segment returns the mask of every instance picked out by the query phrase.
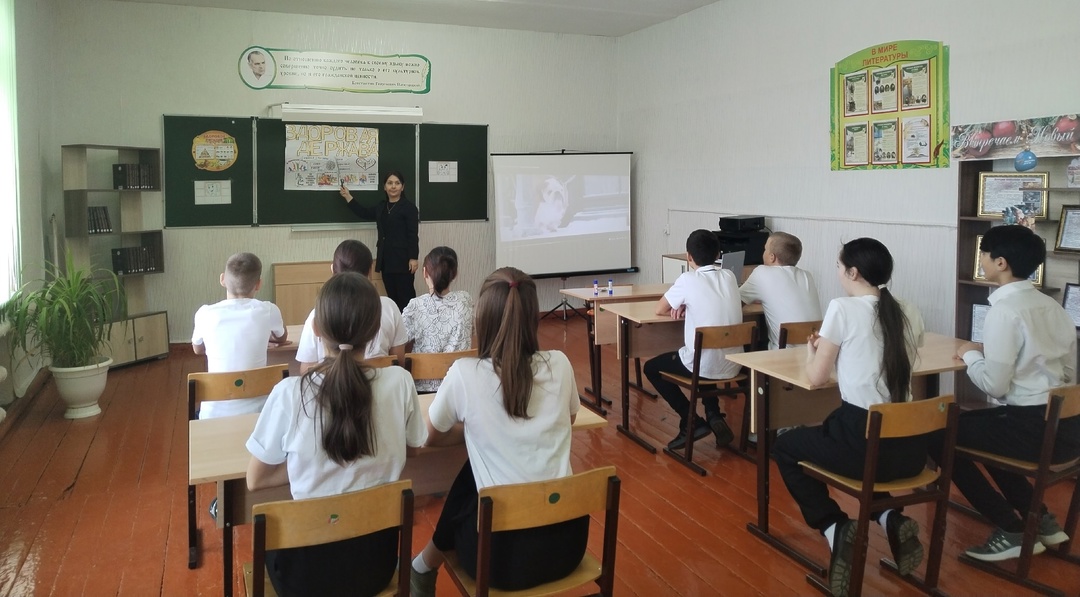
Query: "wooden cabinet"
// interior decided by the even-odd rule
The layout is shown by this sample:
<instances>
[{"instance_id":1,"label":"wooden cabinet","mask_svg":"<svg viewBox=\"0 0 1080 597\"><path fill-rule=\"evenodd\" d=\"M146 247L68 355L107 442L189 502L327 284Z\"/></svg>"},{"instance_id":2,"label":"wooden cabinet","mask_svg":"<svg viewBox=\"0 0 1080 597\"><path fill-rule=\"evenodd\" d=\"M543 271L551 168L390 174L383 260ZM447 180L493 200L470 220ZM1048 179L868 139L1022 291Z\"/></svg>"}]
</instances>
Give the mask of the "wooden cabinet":
<instances>
[{"instance_id":1,"label":"wooden cabinet","mask_svg":"<svg viewBox=\"0 0 1080 597\"><path fill-rule=\"evenodd\" d=\"M280 310L286 326L304 324L307 317L315 305L315 300L320 289L332 274L330 261L277 263L272 265L274 294L274 301ZM380 296L387 296L380 272L372 272L370 279ZM300 338L289 338L295 342Z\"/></svg>"},{"instance_id":2,"label":"wooden cabinet","mask_svg":"<svg viewBox=\"0 0 1080 597\"><path fill-rule=\"evenodd\" d=\"M143 315L115 322L111 328L109 343L103 353L113 359L113 367L152 358L161 358L167 356L169 351L167 312L158 312Z\"/></svg>"}]
</instances>

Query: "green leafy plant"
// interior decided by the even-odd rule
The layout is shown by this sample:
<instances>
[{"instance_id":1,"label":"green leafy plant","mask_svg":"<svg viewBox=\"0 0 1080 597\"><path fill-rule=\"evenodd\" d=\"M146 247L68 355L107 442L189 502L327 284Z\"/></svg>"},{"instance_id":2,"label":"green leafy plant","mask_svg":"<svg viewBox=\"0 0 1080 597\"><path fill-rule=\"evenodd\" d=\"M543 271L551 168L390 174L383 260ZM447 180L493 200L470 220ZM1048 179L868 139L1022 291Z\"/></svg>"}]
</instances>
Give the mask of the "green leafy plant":
<instances>
[{"instance_id":1,"label":"green leafy plant","mask_svg":"<svg viewBox=\"0 0 1080 597\"><path fill-rule=\"evenodd\" d=\"M9 335L12 346L30 355L37 351L50 358L53 366L66 368L94 365L101 348L108 338L114 316L126 312L126 296L118 277L112 271L73 267L71 253L66 256L67 267L63 269L51 263L46 264L46 275L44 279L27 283L0 307L0 319L12 326Z\"/></svg>"}]
</instances>

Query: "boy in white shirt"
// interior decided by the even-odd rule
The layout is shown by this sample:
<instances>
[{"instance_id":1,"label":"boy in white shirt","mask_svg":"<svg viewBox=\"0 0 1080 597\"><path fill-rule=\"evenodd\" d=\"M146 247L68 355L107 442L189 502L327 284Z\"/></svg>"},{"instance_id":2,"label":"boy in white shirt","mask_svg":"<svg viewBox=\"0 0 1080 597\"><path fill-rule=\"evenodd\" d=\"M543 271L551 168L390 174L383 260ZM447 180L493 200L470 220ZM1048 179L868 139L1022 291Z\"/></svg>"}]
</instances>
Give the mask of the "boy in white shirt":
<instances>
[{"instance_id":1,"label":"boy in white shirt","mask_svg":"<svg viewBox=\"0 0 1080 597\"><path fill-rule=\"evenodd\" d=\"M766 240L762 261L763 265L754 269L740 289L742 302L748 304L757 302L763 305L768 330L770 350L778 349L779 328L782 323L816 321L821 319L820 303L813 278L809 272L797 267L802 251L801 241L793 235L782 232L774 232ZM805 344L805 338L789 339L790 344Z\"/></svg>"},{"instance_id":2,"label":"boy in white shirt","mask_svg":"<svg viewBox=\"0 0 1080 597\"><path fill-rule=\"evenodd\" d=\"M1049 389L1075 382L1077 347L1074 324L1061 305L1037 289L1027 279L1045 259L1045 242L1027 227L1012 225L991 228L981 239L979 260L987 280L999 287L989 295L990 308L983 325L983 344L966 342L956 354L966 362L968 378L982 391L1005 402L1005 406L964 412L960 414L957 445L1028 461L1038 461L1043 438L1044 420ZM996 527L986 544L966 550L968 556L989 562L1016 558L1020 555L1024 523L1034 493L1026 477L998 470L989 471L1001 492L997 493L972 461L957 458L952 481L976 510L988 518ZM1080 416L1061 420L1052 461L1057 464L1080 456ZM1069 538L1043 505L1034 553L1042 553L1047 545L1058 545ZM931 454L941 454L940 443Z\"/></svg>"},{"instance_id":3,"label":"boy in white shirt","mask_svg":"<svg viewBox=\"0 0 1080 597\"><path fill-rule=\"evenodd\" d=\"M670 450L680 450L686 446L686 426L689 416L694 416L693 442L713 432L720 447L731 442L734 436L719 408L719 398L714 396L702 400L706 415L705 421L689 410L689 401L677 385L663 379L661 372L667 372L689 377L693 366L695 333L697 327L732 325L741 323L743 318L738 287L734 274L717 266L715 262L720 252L719 242L714 233L704 230L695 230L687 239L687 260L690 270L682 274L658 302L656 311L657 315L669 315L674 319L684 319L684 345L679 351L663 354L646 362L643 368L646 375L657 391L680 416L679 434L667 445ZM703 351L700 374L710 379L728 379L738 374L740 366L727 360L724 354L742 352L742 348Z\"/></svg>"},{"instance_id":4,"label":"boy in white shirt","mask_svg":"<svg viewBox=\"0 0 1080 597\"><path fill-rule=\"evenodd\" d=\"M253 253L237 253L228 258L224 272L219 276L219 282L226 290L227 298L217 303L200 307L194 316L193 349L197 355L207 355L207 372L242 371L266 366L268 342L280 344L286 341L287 334L279 308L274 304L253 298L261 286L261 261ZM206 402L202 404L199 415L200 419L260 412L266 400L262 398Z\"/></svg>"}]
</instances>

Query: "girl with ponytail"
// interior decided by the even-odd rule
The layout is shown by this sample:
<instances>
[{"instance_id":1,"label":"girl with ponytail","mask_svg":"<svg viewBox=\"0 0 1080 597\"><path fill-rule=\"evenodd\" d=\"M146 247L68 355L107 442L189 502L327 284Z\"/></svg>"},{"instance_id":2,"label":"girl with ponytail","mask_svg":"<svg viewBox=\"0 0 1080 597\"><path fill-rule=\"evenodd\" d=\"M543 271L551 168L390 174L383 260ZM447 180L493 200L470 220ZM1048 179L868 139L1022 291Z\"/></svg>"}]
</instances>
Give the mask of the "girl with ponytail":
<instances>
[{"instance_id":1,"label":"girl with ponytail","mask_svg":"<svg viewBox=\"0 0 1080 597\"><path fill-rule=\"evenodd\" d=\"M798 462L811 461L841 475L860 478L866 453L865 433L870 405L910 400L910 379L917 348L922 342L923 320L916 308L895 298L887 287L893 272L893 260L886 246L872 238L858 238L843 245L837 263L838 278L847 296L830 302L819 333L807 338L807 376L813 385L827 384L835 367L842 403L820 426L797 428L777 437L773 452L786 486L798 504L807 524L824 534L832 551L828 580L834 596L848 594L855 525L830 497L826 485L806 475ZM924 551L919 541L917 522L895 510L872 514L885 530L901 575L908 575L920 564ZM916 475L926 463L928 437L882 440L877 482Z\"/></svg>"},{"instance_id":2,"label":"girl with ponytail","mask_svg":"<svg viewBox=\"0 0 1080 597\"><path fill-rule=\"evenodd\" d=\"M289 377L275 386L246 446L252 455L246 476L250 491L289 483L293 499L331 496L361 490L399 479L407 454L425 443L427 436L411 376L401 367L372 368L363 363L364 349L378 332L380 323L380 299L372 283L360 273L349 272L333 275L318 293L314 326L325 347L326 359L300 377ZM311 594L328 595L376 594L386 587L394 573L397 557L397 529L388 529L373 534L330 544L268 552L266 560L271 582L279 595Z\"/></svg>"},{"instance_id":3,"label":"girl with ponytail","mask_svg":"<svg viewBox=\"0 0 1080 597\"><path fill-rule=\"evenodd\" d=\"M482 285L476 309L478 357L459 359L449 370L429 410L429 445L460 443L463 435L469 457L446 497L432 540L413 561L411 594L417 597L433 596L437 569L442 562L441 551L454 550L466 571L475 575L476 560L478 491L484 487L549 480L571 475L570 456L571 425L580 406L573 371L567 357L559 351L540 351L537 332L539 307L534 280L515 268L501 268L489 276ZM564 577L576 567L584 553L588 537L588 516L556 525L495 534L492 549L492 586L504 590L521 590Z\"/></svg>"},{"instance_id":4,"label":"girl with ponytail","mask_svg":"<svg viewBox=\"0 0 1080 597\"><path fill-rule=\"evenodd\" d=\"M440 353L467 350L472 347L473 319L474 306L472 297L465 291L450 291L450 285L457 275L458 267L457 254L452 248L440 246L431 250L424 260L422 270L429 292L411 300L402 313L405 329L413 345L410 352L423 353ZM442 380L422 380L416 380L417 392L436 392Z\"/></svg>"}]
</instances>

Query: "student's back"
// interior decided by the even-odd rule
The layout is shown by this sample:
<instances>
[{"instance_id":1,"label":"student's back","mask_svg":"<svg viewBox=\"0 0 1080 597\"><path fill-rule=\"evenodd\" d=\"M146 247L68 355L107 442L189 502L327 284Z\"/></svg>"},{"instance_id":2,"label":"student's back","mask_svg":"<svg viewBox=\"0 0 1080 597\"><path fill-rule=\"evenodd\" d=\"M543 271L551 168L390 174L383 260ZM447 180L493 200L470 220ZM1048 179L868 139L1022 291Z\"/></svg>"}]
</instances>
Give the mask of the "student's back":
<instances>
[{"instance_id":1,"label":"student's back","mask_svg":"<svg viewBox=\"0 0 1080 597\"><path fill-rule=\"evenodd\" d=\"M770 350L778 348L780 324L786 323L821 320L821 307L812 274L796 266L802 254L802 242L793 235L777 231L767 238L762 258L763 264L755 268L740 289L742 301L747 304L757 302L762 304L767 324ZM805 344L805 338L788 338L788 344Z\"/></svg>"},{"instance_id":2,"label":"student's back","mask_svg":"<svg viewBox=\"0 0 1080 597\"><path fill-rule=\"evenodd\" d=\"M467 291L450 291L450 284L457 276L457 256L455 251L447 246L433 248L424 259L422 273L429 290L427 294L413 298L401 313L408 338L413 342L411 353L441 353L468 350L472 345L474 303ZM416 381L417 390L423 392L435 392L440 386L440 380L422 379Z\"/></svg>"},{"instance_id":3,"label":"student's back","mask_svg":"<svg viewBox=\"0 0 1080 597\"><path fill-rule=\"evenodd\" d=\"M664 295L672 307L685 306L684 345L679 351L680 359L689 371L693 368L695 334L698 327L734 325L742 322L743 318L739 289L733 272L711 264L683 273ZM727 349L711 349L703 351L701 362L702 375L709 378L720 379L732 377L738 373L740 366L725 359L723 355L741 353L743 349L739 347Z\"/></svg>"}]
</instances>

